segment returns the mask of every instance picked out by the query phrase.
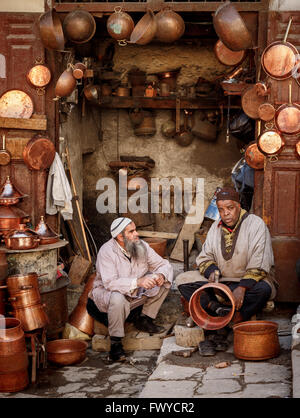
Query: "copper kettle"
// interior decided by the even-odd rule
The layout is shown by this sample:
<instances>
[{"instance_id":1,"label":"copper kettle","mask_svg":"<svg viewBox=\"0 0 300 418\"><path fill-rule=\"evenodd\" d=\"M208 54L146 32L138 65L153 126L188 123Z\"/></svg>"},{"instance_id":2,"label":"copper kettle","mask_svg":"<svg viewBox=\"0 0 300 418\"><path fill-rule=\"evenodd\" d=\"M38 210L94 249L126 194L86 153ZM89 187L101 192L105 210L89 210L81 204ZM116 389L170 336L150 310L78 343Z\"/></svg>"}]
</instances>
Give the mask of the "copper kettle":
<instances>
[{"instance_id":1,"label":"copper kettle","mask_svg":"<svg viewBox=\"0 0 300 418\"><path fill-rule=\"evenodd\" d=\"M166 7L159 12L155 16L157 24L156 38L161 42L170 43L175 41L179 39L183 34L185 30L185 25L184 21L180 15L172 10L168 7Z\"/></svg>"},{"instance_id":2,"label":"copper kettle","mask_svg":"<svg viewBox=\"0 0 300 418\"><path fill-rule=\"evenodd\" d=\"M63 72L57 81L55 88L55 94L56 96L54 100L57 100L62 97L66 97L70 95L72 93L76 86L76 80L74 76L73 75L73 70L71 64L68 64L68 65L67 69Z\"/></svg>"}]
</instances>

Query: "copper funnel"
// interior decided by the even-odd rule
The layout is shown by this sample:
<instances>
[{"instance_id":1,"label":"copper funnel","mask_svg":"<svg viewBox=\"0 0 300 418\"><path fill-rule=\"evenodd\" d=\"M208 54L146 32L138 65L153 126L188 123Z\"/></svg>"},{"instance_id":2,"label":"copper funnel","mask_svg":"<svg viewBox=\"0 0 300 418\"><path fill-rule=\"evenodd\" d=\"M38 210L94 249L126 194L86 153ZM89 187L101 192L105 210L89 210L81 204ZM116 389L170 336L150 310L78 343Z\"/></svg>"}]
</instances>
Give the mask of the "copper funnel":
<instances>
[{"instance_id":1,"label":"copper funnel","mask_svg":"<svg viewBox=\"0 0 300 418\"><path fill-rule=\"evenodd\" d=\"M89 277L83 291L82 295L81 295L77 305L72 312L69 317L69 323L78 329L82 332L89 335L94 335L94 319L87 313L86 307L88 296L89 291L92 289L95 277L96 277L96 273L92 273Z\"/></svg>"}]
</instances>

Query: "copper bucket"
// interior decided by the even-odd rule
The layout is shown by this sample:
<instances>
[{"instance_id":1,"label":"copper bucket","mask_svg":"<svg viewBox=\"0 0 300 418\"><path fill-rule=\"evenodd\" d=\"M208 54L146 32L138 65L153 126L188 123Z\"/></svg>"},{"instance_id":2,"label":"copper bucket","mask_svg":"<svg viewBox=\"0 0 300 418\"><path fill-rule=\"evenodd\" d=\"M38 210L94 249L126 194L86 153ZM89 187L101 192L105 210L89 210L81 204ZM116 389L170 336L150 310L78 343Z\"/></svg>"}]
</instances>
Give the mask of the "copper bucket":
<instances>
[{"instance_id":1,"label":"copper bucket","mask_svg":"<svg viewBox=\"0 0 300 418\"><path fill-rule=\"evenodd\" d=\"M220 329L226 326L231 320L234 314L235 310L235 303L233 295L229 287L222 283L213 282L204 285L200 288L195 291L192 295L189 302L189 311L192 318L195 323L200 327L207 330L215 330ZM212 289L216 289L224 294L230 300L231 306L231 310L226 316L222 317L214 317L208 314L202 307L200 303L200 296L207 288Z\"/></svg>"},{"instance_id":2,"label":"copper bucket","mask_svg":"<svg viewBox=\"0 0 300 418\"><path fill-rule=\"evenodd\" d=\"M245 321L247 322L242 322L233 326L234 336L234 354L237 358L247 360L264 360L279 356L280 348L277 331L278 327L277 323L270 321Z\"/></svg>"},{"instance_id":3,"label":"copper bucket","mask_svg":"<svg viewBox=\"0 0 300 418\"><path fill-rule=\"evenodd\" d=\"M24 331L31 331L45 327L49 322L48 316L44 310L45 305L38 304L27 307L13 310L13 316L21 321L22 327Z\"/></svg>"},{"instance_id":4,"label":"copper bucket","mask_svg":"<svg viewBox=\"0 0 300 418\"><path fill-rule=\"evenodd\" d=\"M0 323L0 392L17 392L27 387L29 383L28 372L28 358L26 348L25 337L19 320L15 318L4 318Z\"/></svg>"}]
</instances>

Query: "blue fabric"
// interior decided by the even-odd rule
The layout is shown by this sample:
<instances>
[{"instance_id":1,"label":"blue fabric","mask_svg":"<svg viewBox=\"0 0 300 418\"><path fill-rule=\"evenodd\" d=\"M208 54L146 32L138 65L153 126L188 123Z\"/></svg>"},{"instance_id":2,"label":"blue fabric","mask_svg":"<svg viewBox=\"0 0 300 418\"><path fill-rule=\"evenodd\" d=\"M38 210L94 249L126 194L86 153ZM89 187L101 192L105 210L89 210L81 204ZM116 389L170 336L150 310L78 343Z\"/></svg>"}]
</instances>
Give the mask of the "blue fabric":
<instances>
[{"instance_id":1,"label":"blue fabric","mask_svg":"<svg viewBox=\"0 0 300 418\"><path fill-rule=\"evenodd\" d=\"M254 189L254 169L249 166L248 165L244 159L242 159L238 165L237 168L232 171L232 175L231 175L236 191L240 193L244 190L246 186L250 187Z\"/></svg>"}]
</instances>

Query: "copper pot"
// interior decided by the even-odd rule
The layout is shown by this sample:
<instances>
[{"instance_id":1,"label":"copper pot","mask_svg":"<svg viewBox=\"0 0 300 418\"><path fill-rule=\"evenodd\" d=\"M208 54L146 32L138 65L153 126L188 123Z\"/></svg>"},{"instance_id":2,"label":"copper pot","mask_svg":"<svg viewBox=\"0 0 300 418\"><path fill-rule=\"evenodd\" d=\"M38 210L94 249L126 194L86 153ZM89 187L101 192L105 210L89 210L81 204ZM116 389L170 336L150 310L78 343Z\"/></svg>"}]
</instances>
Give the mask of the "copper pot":
<instances>
[{"instance_id":1,"label":"copper pot","mask_svg":"<svg viewBox=\"0 0 300 418\"><path fill-rule=\"evenodd\" d=\"M82 362L86 356L86 350L88 346L86 342L81 340L67 339L61 339L48 342L46 346L47 355L47 359L50 362L57 364L55 365L66 366L76 364Z\"/></svg>"},{"instance_id":2,"label":"copper pot","mask_svg":"<svg viewBox=\"0 0 300 418\"><path fill-rule=\"evenodd\" d=\"M271 321L246 321L233 326L234 336L234 354L237 358L245 360L264 360L279 356L280 349L277 331L278 329L278 324Z\"/></svg>"},{"instance_id":3,"label":"copper pot","mask_svg":"<svg viewBox=\"0 0 300 418\"><path fill-rule=\"evenodd\" d=\"M45 327L49 323L48 317L44 309L45 306L41 304L37 304L29 307L24 307L19 309L15 309L13 312L14 317L20 320L22 327L25 331L33 331L33 330Z\"/></svg>"},{"instance_id":4,"label":"copper pot","mask_svg":"<svg viewBox=\"0 0 300 418\"><path fill-rule=\"evenodd\" d=\"M277 110L275 116L275 124L277 128L280 132L284 134L291 135L298 134L300 131L300 106L292 103L292 86L290 82L289 87L289 103L281 105Z\"/></svg>"},{"instance_id":5,"label":"copper pot","mask_svg":"<svg viewBox=\"0 0 300 418\"><path fill-rule=\"evenodd\" d=\"M27 387L29 383L28 372L28 358L26 348L25 337L19 320L15 318L2 318L0 325L0 392L17 392Z\"/></svg>"},{"instance_id":6,"label":"copper pot","mask_svg":"<svg viewBox=\"0 0 300 418\"><path fill-rule=\"evenodd\" d=\"M246 52L245 50L237 51L233 51L226 47L223 42L219 39L216 43L214 47L214 51L218 61L224 65L229 66L233 66L238 65L244 60L246 56Z\"/></svg>"},{"instance_id":7,"label":"copper pot","mask_svg":"<svg viewBox=\"0 0 300 418\"><path fill-rule=\"evenodd\" d=\"M100 97L101 91L101 90L100 86L92 85L86 85L88 86L84 87L84 95L88 101L98 101Z\"/></svg>"},{"instance_id":8,"label":"copper pot","mask_svg":"<svg viewBox=\"0 0 300 418\"><path fill-rule=\"evenodd\" d=\"M20 209L16 207L12 206L0 206L0 231L7 233L18 228L21 223L27 222L29 218L27 214Z\"/></svg>"},{"instance_id":9,"label":"copper pot","mask_svg":"<svg viewBox=\"0 0 300 418\"><path fill-rule=\"evenodd\" d=\"M39 20L39 27L42 41L44 46L49 49L59 50L63 50L64 48L65 41L61 22L58 15L55 10L56 9L52 9L47 12L40 15Z\"/></svg>"},{"instance_id":10,"label":"copper pot","mask_svg":"<svg viewBox=\"0 0 300 418\"><path fill-rule=\"evenodd\" d=\"M41 301L40 294L37 288L33 287L33 288L26 290L13 291L9 290L10 296L8 299L14 309L18 309L23 308L30 307L40 303Z\"/></svg>"},{"instance_id":11,"label":"copper pot","mask_svg":"<svg viewBox=\"0 0 300 418\"><path fill-rule=\"evenodd\" d=\"M173 42L179 39L183 34L185 30L185 25L184 21L180 15L172 10L168 7L166 7L154 16L157 24L157 28L155 36L158 40L162 42L169 43Z\"/></svg>"},{"instance_id":12,"label":"copper pot","mask_svg":"<svg viewBox=\"0 0 300 418\"><path fill-rule=\"evenodd\" d=\"M27 228L25 224L20 224L16 230L6 234L4 238L5 246L12 250L26 250L36 248L38 247L40 240L37 234L33 231Z\"/></svg>"},{"instance_id":13,"label":"copper pot","mask_svg":"<svg viewBox=\"0 0 300 418\"><path fill-rule=\"evenodd\" d=\"M50 167L55 157L56 151L54 144L49 137L42 135L36 135L29 140L23 150L23 159L25 163L30 170L44 170Z\"/></svg>"},{"instance_id":14,"label":"copper pot","mask_svg":"<svg viewBox=\"0 0 300 418\"><path fill-rule=\"evenodd\" d=\"M278 80L283 80L288 78L292 76L293 72L296 62L296 56L298 55L298 51L296 47L290 43L286 41L292 21L292 18L290 18L283 41L278 41L274 42L267 46L263 52L261 59L261 63L264 70L271 78Z\"/></svg>"},{"instance_id":15,"label":"copper pot","mask_svg":"<svg viewBox=\"0 0 300 418\"><path fill-rule=\"evenodd\" d=\"M141 45L145 45L151 42L155 35L156 34L157 26L156 20L153 11L149 8L146 13L139 21L136 25L131 34L129 43L133 43Z\"/></svg>"},{"instance_id":16,"label":"copper pot","mask_svg":"<svg viewBox=\"0 0 300 418\"><path fill-rule=\"evenodd\" d=\"M238 51L248 49L253 47L253 42L251 34L247 28L241 16L238 12L233 4L228 1L219 6L215 13L213 17L213 22L214 28L217 34L222 41L230 50L234 51Z\"/></svg>"},{"instance_id":17,"label":"copper pot","mask_svg":"<svg viewBox=\"0 0 300 418\"><path fill-rule=\"evenodd\" d=\"M96 276L96 272L90 275L88 280L85 286L82 294L79 299L78 303L70 315L68 320L70 324L80 330L80 331L89 335L94 335L94 320L88 313L86 307L89 292L93 287L94 281Z\"/></svg>"},{"instance_id":18,"label":"copper pot","mask_svg":"<svg viewBox=\"0 0 300 418\"><path fill-rule=\"evenodd\" d=\"M0 205L8 206L18 204L24 197L28 196L18 190L11 181L9 176L7 176L5 181L0 190Z\"/></svg>"},{"instance_id":19,"label":"copper pot","mask_svg":"<svg viewBox=\"0 0 300 418\"><path fill-rule=\"evenodd\" d=\"M57 81L55 88L55 100L57 100L62 97L66 97L70 95L72 93L76 86L76 80L73 75L73 70L71 66L68 66L68 67L61 75Z\"/></svg>"},{"instance_id":20,"label":"copper pot","mask_svg":"<svg viewBox=\"0 0 300 418\"><path fill-rule=\"evenodd\" d=\"M35 229L35 231L38 235L40 240L40 245L45 245L54 243L58 241L59 239L59 235L54 232L46 223L43 216L42 215L38 224Z\"/></svg>"},{"instance_id":21,"label":"copper pot","mask_svg":"<svg viewBox=\"0 0 300 418\"><path fill-rule=\"evenodd\" d=\"M191 316L193 320L198 326L208 330L213 330L220 329L226 326L231 320L234 314L235 310L235 303L233 295L229 287L221 283L213 282L204 285L200 288L195 291L192 295L189 302L189 311ZM202 307L200 303L200 298L202 293L205 292L205 289L216 290L224 294L229 300L231 304L231 310L226 316L222 317L214 317L208 314Z\"/></svg>"},{"instance_id":22,"label":"copper pot","mask_svg":"<svg viewBox=\"0 0 300 418\"><path fill-rule=\"evenodd\" d=\"M63 30L66 37L71 41L75 43L80 44L88 42L94 35L96 30L96 23L94 18L92 14L82 9L76 9L69 13L65 18L63 22Z\"/></svg>"},{"instance_id":23,"label":"copper pot","mask_svg":"<svg viewBox=\"0 0 300 418\"><path fill-rule=\"evenodd\" d=\"M122 11L122 7L119 6L115 8L115 12L108 18L107 23L107 31L111 37L117 40L128 40L134 28L134 23L131 17L128 13Z\"/></svg>"},{"instance_id":24,"label":"copper pot","mask_svg":"<svg viewBox=\"0 0 300 418\"><path fill-rule=\"evenodd\" d=\"M73 70L73 77L76 79L82 79L84 76L85 72L87 68L83 63L79 62L78 62L74 65Z\"/></svg>"},{"instance_id":25,"label":"copper pot","mask_svg":"<svg viewBox=\"0 0 300 418\"><path fill-rule=\"evenodd\" d=\"M7 277L6 281L9 292L18 292L21 290L29 289L36 288L34 289L39 289L38 281L38 277L37 273L33 272L30 272L32 273L11 275Z\"/></svg>"}]
</instances>

